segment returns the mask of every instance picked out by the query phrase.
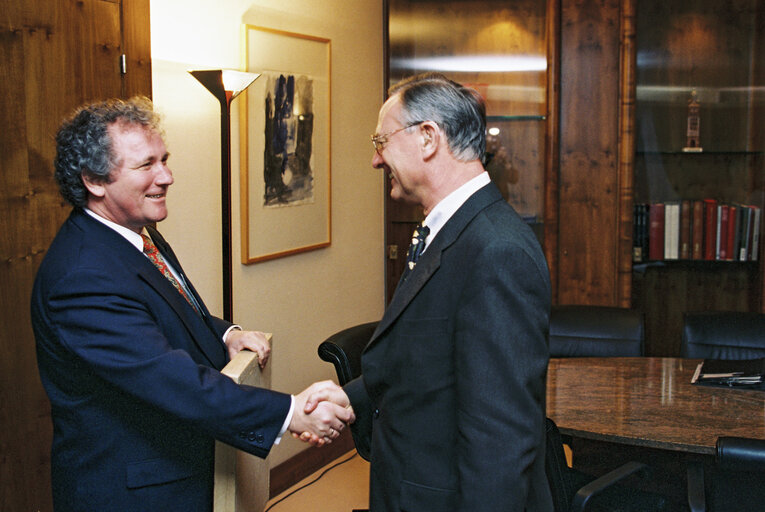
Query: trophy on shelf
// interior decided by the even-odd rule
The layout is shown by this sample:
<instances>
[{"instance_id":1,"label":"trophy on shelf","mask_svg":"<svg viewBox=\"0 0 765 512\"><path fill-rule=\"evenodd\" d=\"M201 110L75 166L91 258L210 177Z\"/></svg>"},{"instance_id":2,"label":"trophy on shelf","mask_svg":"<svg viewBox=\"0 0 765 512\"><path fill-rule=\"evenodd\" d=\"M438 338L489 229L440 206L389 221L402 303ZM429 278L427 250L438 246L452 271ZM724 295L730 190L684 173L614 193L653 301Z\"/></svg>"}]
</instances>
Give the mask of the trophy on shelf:
<instances>
[{"instance_id":1,"label":"trophy on shelf","mask_svg":"<svg viewBox=\"0 0 765 512\"><path fill-rule=\"evenodd\" d=\"M688 103L686 142L683 152L702 152L703 150L700 144L699 133L700 135L700 105L697 99L697 92L694 88L691 93L691 98Z\"/></svg>"}]
</instances>

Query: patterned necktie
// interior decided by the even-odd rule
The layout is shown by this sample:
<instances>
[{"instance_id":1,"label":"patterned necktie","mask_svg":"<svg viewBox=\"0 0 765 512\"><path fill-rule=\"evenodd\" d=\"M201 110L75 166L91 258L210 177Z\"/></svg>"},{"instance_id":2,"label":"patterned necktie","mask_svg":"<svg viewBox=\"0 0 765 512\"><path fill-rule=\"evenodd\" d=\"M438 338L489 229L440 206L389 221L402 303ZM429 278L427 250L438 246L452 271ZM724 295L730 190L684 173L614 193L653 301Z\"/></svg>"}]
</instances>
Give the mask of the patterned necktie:
<instances>
[{"instance_id":1,"label":"patterned necktie","mask_svg":"<svg viewBox=\"0 0 765 512\"><path fill-rule=\"evenodd\" d=\"M185 289L177 280L170 271L167 265L164 261L156 246L149 236L141 234L144 248L143 251L149 259L157 268L172 284L178 291L194 309L199 314L199 309L191 298L190 298Z\"/></svg>"},{"instance_id":2,"label":"patterned necktie","mask_svg":"<svg viewBox=\"0 0 765 512\"><path fill-rule=\"evenodd\" d=\"M429 227L420 223L414 231L411 242L406 257L406 267L404 273L405 278L414 268L418 259L424 250L425 248L425 241L430 231Z\"/></svg>"}]
</instances>

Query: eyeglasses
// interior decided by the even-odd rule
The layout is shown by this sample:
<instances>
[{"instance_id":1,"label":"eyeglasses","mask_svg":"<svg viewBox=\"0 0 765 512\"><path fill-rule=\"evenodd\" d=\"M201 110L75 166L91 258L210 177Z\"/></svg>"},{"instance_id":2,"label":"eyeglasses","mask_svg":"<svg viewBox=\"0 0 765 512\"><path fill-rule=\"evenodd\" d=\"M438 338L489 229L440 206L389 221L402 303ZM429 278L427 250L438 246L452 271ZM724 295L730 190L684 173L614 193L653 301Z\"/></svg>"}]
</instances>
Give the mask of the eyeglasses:
<instances>
[{"instance_id":1,"label":"eyeglasses","mask_svg":"<svg viewBox=\"0 0 765 512\"><path fill-rule=\"evenodd\" d=\"M420 121L418 122L414 122L400 128L384 134L378 134L376 133L371 136L371 140L373 144L375 149L378 153L383 151L388 142L390 137L406 129L423 123L425 121Z\"/></svg>"}]
</instances>

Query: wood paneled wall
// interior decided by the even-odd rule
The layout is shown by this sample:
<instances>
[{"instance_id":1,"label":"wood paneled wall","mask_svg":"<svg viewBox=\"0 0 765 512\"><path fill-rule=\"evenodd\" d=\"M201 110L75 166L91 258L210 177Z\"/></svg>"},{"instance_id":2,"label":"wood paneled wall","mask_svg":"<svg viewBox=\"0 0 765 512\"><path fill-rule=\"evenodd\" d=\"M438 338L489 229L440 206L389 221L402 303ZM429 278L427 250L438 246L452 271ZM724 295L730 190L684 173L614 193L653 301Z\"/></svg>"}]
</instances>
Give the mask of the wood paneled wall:
<instances>
[{"instance_id":1,"label":"wood paneled wall","mask_svg":"<svg viewBox=\"0 0 765 512\"><path fill-rule=\"evenodd\" d=\"M109 97L151 94L151 74L149 42L149 0L123 1L99 0L4 0L0 23L0 291L0 453L0 509L11 511L47 511L52 509L50 486L50 445L52 434L49 403L39 380L29 310L31 288L35 274L48 246L70 209L60 197L53 177L54 135L62 119L81 103ZM120 73L120 56L123 52L128 55L128 75Z\"/></svg>"},{"instance_id":2,"label":"wood paneled wall","mask_svg":"<svg viewBox=\"0 0 765 512\"><path fill-rule=\"evenodd\" d=\"M561 0L560 55L560 154L558 208L557 304L621 305L617 290L620 255L619 192L619 154L620 42L621 2L617 0Z\"/></svg>"}]
</instances>

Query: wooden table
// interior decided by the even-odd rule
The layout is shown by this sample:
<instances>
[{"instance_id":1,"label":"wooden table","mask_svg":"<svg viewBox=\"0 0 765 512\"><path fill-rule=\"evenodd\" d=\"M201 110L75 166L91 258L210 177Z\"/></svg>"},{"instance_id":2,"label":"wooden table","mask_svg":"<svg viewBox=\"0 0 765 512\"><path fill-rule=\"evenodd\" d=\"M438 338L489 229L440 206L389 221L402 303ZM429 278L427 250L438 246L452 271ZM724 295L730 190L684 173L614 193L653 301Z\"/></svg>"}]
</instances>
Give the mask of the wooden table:
<instances>
[{"instance_id":1,"label":"wooden table","mask_svg":"<svg viewBox=\"0 0 765 512\"><path fill-rule=\"evenodd\" d=\"M706 455L714 454L717 436L737 436L765 439L765 392L693 385L689 382L700 360L671 358L555 358L550 360L547 382L547 415L555 421L562 433L582 438L615 443Z\"/></svg>"}]
</instances>

